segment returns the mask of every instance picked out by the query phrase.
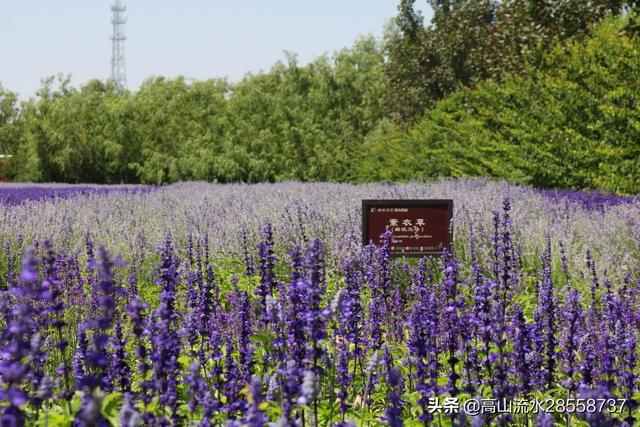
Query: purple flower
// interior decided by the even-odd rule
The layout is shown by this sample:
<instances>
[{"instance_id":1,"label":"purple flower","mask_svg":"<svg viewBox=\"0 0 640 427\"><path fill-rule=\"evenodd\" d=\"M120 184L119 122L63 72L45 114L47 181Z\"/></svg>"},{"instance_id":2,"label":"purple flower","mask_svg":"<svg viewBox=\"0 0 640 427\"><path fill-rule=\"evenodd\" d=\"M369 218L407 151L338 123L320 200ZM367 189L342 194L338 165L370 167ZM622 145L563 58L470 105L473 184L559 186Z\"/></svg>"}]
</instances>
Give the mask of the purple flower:
<instances>
[{"instance_id":1,"label":"purple flower","mask_svg":"<svg viewBox=\"0 0 640 427\"><path fill-rule=\"evenodd\" d=\"M388 399L383 420L385 423L391 427L400 427L404 425L402 418L402 411L404 406L404 402L401 397L404 385L400 371L393 365L393 360L387 346L385 346L383 359L386 372L386 379L388 391Z\"/></svg>"},{"instance_id":2,"label":"purple flower","mask_svg":"<svg viewBox=\"0 0 640 427\"><path fill-rule=\"evenodd\" d=\"M98 301L99 297L97 294L98 291L95 265L96 267L96 261L94 251L94 245L88 232L85 238L86 260L86 282L90 291L89 306L89 314L91 315L97 312L98 308Z\"/></svg>"},{"instance_id":3,"label":"purple flower","mask_svg":"<svg viewBox=\"0 0 640 427\"><path fill-rule=\"evenodd\" d=\"M298 403L302 405L309 405L315 401L318 396L319 392L318 378L316 373L312 370L305 370L303 374L303 378L302 383L300 389L300 395L298 399Z\"/></svg>"},{"instance_id":4,"label":"purple flower","mask_svg":"<svg viewBox=\"0 0 640 427\"><path fill-rule=\"evenodd\" d=\"M275 265L277 260L274 254L274 245L272 227L269 222L262 230L264 237L264 241L260 242L258 245L260 260L259 264L260 282L256 290L257 293L260 299L262 311L264 313L266 306L266 299L267 295L274 295L275 284L276 280L275 271Z\"/></svg>"},{"instance_id":5,"label":"purple flower","mask_svg":"<svg viewBox=\"0 0 640 427\"><path fill-rule=\"evenodd\" d=\"M174 255L174 250L170 239L167 235L161 249L161 262L159 266L159 277L156 282L162 288L159 305L154 315L154 320L152 324L151 338L152 344L151 359L153 371L152 376L155 390L159 396L159 400L162 405L171 410L172 417L176 419L178 402L177 397L178 358L180 354L180 340L178 336L178 321L179 317L175 307L175 294L179 279L177 269L178 262Z\"/></svg>"},{"instance_id":6,"label":"purple flower","mask_svg":"<svg viewBox=\"0 0 640 427\"><path fill-rule=\"evenodd\" d=\"M282 409L282 416L278 421L279 424L285 426L294 426L296 424L293 418L293 411L295 407L300 390L302 374L299 368L294 360L288 359L285 366L278 369L278 372L282 378L280 382L282 391L282 393L280 405Z\"/></svg>"},{"instance_id":7,"label":"purple flower","mask_svg":"<svg viewBox=\"0 0 640 427\"><path fill-rule=\"evenodd\" d=\"M342 415L346 414L348 407L347 401L348 397L348 388L352 381L352 377L349 371L349 349L347 339L340 339L337 344L338 359L337 368L337 376L336 380L339 385L338 397L340 400L340 410Z\"/></svg>"},{"instance_id":8,"label":"purple flower","mask_svg":"<svg viewBox=\"0 0 640 427\"><path fill-rule=\"evenodd\" d=\"M559 241L559 249L561 256L561 267L566 280L569 281L570 279L567 262L566 251L564 245L562 241Z\"/></svg>"},{"instance_id":9,"label":"purple flower","mask_svg":"<svg viewBox=\"0 0 640 427\"><path fill-rule=\"evenodd\" d=\"M471 427L481 427L485 426L485 421L483 416L481 415L473 415L475 416L471 416Z\"/></svg>"},{"instance_id":10,"label":"purple flower","mask_svg":"<svg viewBox=\"0 0 640 427\"><path fill-rule=\"evenodd\" d=\"M297 369L302 369L306 354L305 319L300 314L306 312L306 294L308 285L307 280L303 279L296 282L291 283L287 293L288 300L285 315L287 338L286 344L288 357Z\"/></svg>"},{"instance_id":11,"label":"purple flower","mask_svg":"<svg viewBox=\"0 0 640 427\"><path fill-rule=\"evenodd\" d=\"M72 370L76 383L76 388L81 389L87 389L84 385L84 376L86 375L85 364L89 343L87 337L84 324L80 324L77 329L76 351L72 360Z\"/></svg>"},{"instance_id":12,"label":"purple flower","mask_svg":"<svg viewBox=\"0 0 640 427\"><path fill-rule=\"evenodd\" d=\"M129 301L133 296L138 294L138 275L137 270L135 265L132 265L129 272L127 283L127 301Z\"/></svg>"},{"instance_id":13,"label":"purple flower","mask_svg":"<svg viewBox=\"0 0 640 427\"><path fill-rule=\"evenodd\" d=\"M378 350L382 347L383 325L385 302L384 291L379 272L381 268L376 249L374 245L370 245L365 248L365 272L364 276L365 282L370 291L369 309L367 318L368 346L372 351Z\"/></svg>"},{"instance_id":14,"label":"purple flower","mask_svg":"<svg viewBox=\"0 0 640 427\"><path fill-rule=\"evenodd\" d=\"M555 424L553 416L549 413L544 411L540 411L537 416L536 419L536 427L554 427Z\"/></svg>"},{"instance_id":15,"label":"purple flower","mask_svg":"<svg viewBox=\"0 0 640 427\"><path fill-rule=\"evenodd\" d=\"M350 301L346 290L342 289L337 292L332 305L332 310L335 314L337 325L334 329L334 340L336 347L337 355L336 380L339 386L338 397L340 400L340 410L343 420L347 409L348 388L352 381L352 377L349 371L349 362L350 358L349 341L348 325L350 314Z\"/></svg>"},{"instance_id":16,"label":"purple flower","mask_svg":"<svg viewBox=\"0 0 640 427\"><path fill-rule=\"evenodd\" d=\"M223 376L224 372L223 366L225 357L223 353L223 339L217 325L211 332L206 347L206 360L200 364L207 384L200 402L203 408L203 417L200 425L204 427L211 425L211 419L222 407L220 397L224 394L223 385L225 384Z\"/></svg>"},{"instance_id":17,"label":"purple flower","mask_svg":"<svg viewBox=\"0 0 640 427\"><path fill-rule=\"evenodd\" d=\"M562 336L560 340L561 351L559 355L559 358L563 365L562 369L566 377L562 384L571 392L575 392L577 388L576 376L577 368L577 361L580 342L582 331L584 327L584 318L580 301L580 297L575 289L571 289L563 307L561 313L563 322L562 329Z\"/></svg>"},{"instance_id":18,"label":"purple flower","mask_svg":"<svg viewBox=\"0 0 640 427\"><path fill-rule=\"evenodd\" d=\"M294 245L289 252L288 256L290 261L288 264L291 269L290 279L291 283L295 283L303 278L304 272L304 259L299 245Z\"/></svg>"},{"instance_id":19,"label":"purple flower","mask_svg":"<svg viewBox=\"0 0 640 427\"><path fill-rule=\"evenodd\" d=\"M380 286L380 293L376 296L381 299L379 302L383 308L384 318L389 328L391 324L391 317L393 313L389 310L388 303L390 293L393 288L391 278L391 247L393 238L391 230L388 228L381 235L382 242L381 246L377 250L379 262ZM387 334L389 334L390 330L386 330Z\"/></svg>"},{"instance_id":20,"label":"purple flower","mask_svg":"<svg viewBox=\"0 0 640 427\"><path fill-rule=\"evenodd\" d=\"M66 324L64 320L64 315L65 305L62 296L61 282L58 277L58 274L55 255L53 251L51 243L45 240L46 260L46 277L42 284L45 291L44 294L48 304L47 310L50 318L50 324L56 336L56 342L54 346L58 351L61 364L58 368L59 373L64 377L66 390L69 388L68 379L68 364L66 358L66 350L68 346L68 342L64 336L64 328Z\"/></svg>"},{"instance_id":21,"label":"purple flower","mask_svg":"<svg viewBox=\"0 0 640 427\"><path fill-rule=\"evenodd\" d=\"M252 329L250 314L251 308L249 296L247 292L243 292L242 297L239 316L240 318L240 325L238 341L239 348L240 366L242 370L242 382L245 384L249 384L253 373L253 345L251 341Z\"/></svg>"},{"instance_id":22,"label":"purple flower","mask_svg":"<svg viewBox=\"0 0 640 427\"><path fill-rule=\"evenodd\" d=\"M484 374L482 378L483 383L489 385L493 374L492 363L490 358L491 352L491 345L493 341L493 320L492 305L491 301L497 286L494 281L481 277L478 266L477 271L475 274L474 305L473 312L476 324L475 326L481 345L481 351L484 356Z\"/></svg>"},{"instance_id":23,"label":"purple flower","mask_svg":"<svg viewBox=\"0 0 640 427\"><path fill-rule=\"evenodd\" d=\"M438 371L437 342L438 330L437 311L432 291L424 284L427 258L422 258L415 275L413 285L415 300L408 323L409 329L409 340L407 344L409 353L416 371L415 375L416 389L420 392L421 396L418 403L422 409L420 420L427 424L433 419L433 415L427 410L427 404L430 398L438 394Z\"/></svg>"},{"instance_id":24,"label":"purple flower","mask_svg":"<svg viewBox=\"0 0 640 427\"><path fill-rule=\"evenodd\" d=\"M489 360L492 365L493 376L488 378L493 390L493 396L497 399L507 399L511 394L512 388L508 378L508 370L509 372L508 361L509 357L507 350L506 321L502 314L502 304L497 301L492 304L492 312L494 317L491 334L496 351L489 354Z\"/></svg>"},{"instance_id":25,"label":"purple flower","mask_svg":"<svg viewBox=\"0 0 640 427\"><path fill-rule=\"evenodd\" d=\"M476 340L477 334L475 330L476 324L476 320L473 316L473 312L467 309L466 305L460 315L460 323L459 330L461 345L459 351L462 352L463 371L462 380L462 391L468 394L474 394L479 384L480 373L482 369L481 363L478 354L477 344Z\"/></svg>"},{"instance_id":26,"label":"purple flower","mask_svg":"<svg viewBox=\"0 0 640 427\"><path fill-rule=\"evenodd\" d=\"M513 259L512 255L513 251L513 246L511 238L511 222L510 217L511 203L509 197L505 197L503 200L503 213L501 227L502 227L501 236L501 243L500 247L501 251L500 270L498 280L500 293L502 297L503 314L504 316L508 298L509 300L512 290L512 265Z\"/></svg>"},{"instance_id":27,"label":"purple flower","mask_svg":"<svg viewBox=\"0 0 640 427\"><path fill-rule=\"evenodd\" d=\"M356 260L349 260L344 263L343 268L343 272L345 279L345 299L344 306L341 310L340 315L341 319L340 322L344 324L346 337L353 346L353 358L361 362L363 355L363 343L362 330L363 310L360 295L360 291L363 285L363 277L361 269Z\"/></svg>"},{"instance_id":28,"label":"purple flower","mask_svg":"<svg viewBox=\"0 0 640 427\"><path fill-rule=\"evenodd\" d=\"M599 379L597 383L598 387L608 393L612 393L613 391L615 380L617 374L615 364L616 349L614 346L614 339L604 327L599 339L598 352L599 359L598 376Z\"/></svg>"},{"instance_id":29,"label":"purple flower","mask_svg":"<svg viewBox=\"0 0 640 427\"><path fill-rule=\"evenodd\" d=\"M255 268L254 261L249 253L248 246L249 248L248 242L248 238L247 234L248 234L246 226L243 226L241 234L242 236L242 247L243 257L245 265L245 274L248 278L254 276L255 272Z\"/></svg>"},{"instance_id":30,"label":"purple flower","mask_svg":"<svg viewBox=\"0 0 640 427\"><path fill-rule=\"evenodd\" d=\"M253 377L251 381L250 392L252 398L252 402L247 412L245 420L247 427L264 427L269 422L269 418L265 415L261 409L261 405L264 401L262 391L262 383L258 377Z\"/></svg>"},{"instance_id":31,"label":"purple flower","mask_svg":"<svg viewBox=\"0 0 640 427\"><path fill-rule=\"evenodd\" d=\"M461 324L461 313L464 309L465 304L464 297L458 294L458 274L459 262L450 254L445 252L442 258L444 265L444 281L442 284L443 295L445 300L440 325L442 329L442 333L443 343L447 351L447 364L449 365L447 390L450 395L456 397L460 390L458 384L459 376L457 366L459 361L458 354L461 334L459 328Z\"/></svg>"},{"instance_id":32,"label":"purple flower","mask_svg":"<svg viewBox=\"0 0 640 427\"><path fill-rule=\"evenodd\" d=\"M540 315L540 322L537 329L544 335L543 353L544 363L542 367L542 385L547 388L552 388L554 384L555 367L557 358L555 349L557 340L555 336L556 332L556 299L554 293L554 286L552 278L551 265L552 261L551 256L551 244L549 235L546 236L546 247L542 257L542 280L539 293L538 304L536 309Z\"/></svg>"},{"instance_id":33,"label":"purple flower","mask_svg":"<svg viewBox=\"0 0 640 427\"><path fill-rule=\"evenodd\" d=\"M196 412L199 404L206 390L206 384L201 375L201 366L199 361L197 360L191 362L188 369L188 374L184 381L189 393L188 408L192 413Z\"/></svg>"},{"instance_id":34,"label":"purple flower","mask_svg":"<svg viewBox=\"0 0 640 427\"><path fill-rule=\"evenodd\" d=\"M202 279L201 274L197 275L193 270L187 273L185 280L187 301L187 312L185 321L180 331L180 335L186 338L185 340L190 350L190 357L194 357L197 355L196 346L198 346L200 334L200 308L198 302Z\"/></svg>"},{"instance_id":35,"label":"purple flower","mask_svg":"<svg viewBox=\"0 0 640 427\"><path fill-rule=\"evenodd\" d=\"M587 410L583 412L576 412L579 418L585 420L591 426L605 427L617 425L617 424L608 414L607 410L599 411L593 411ZM593 387L595 388L581 387L578 391L577 398L586 401L593 398L596 402L600 399L608 399L613 396L605 389L599 386Z\"/></svg>"},{"instance_id":36,"label":"purple flower","mask_svg":"<svg viewBox=\"0 0 640 427\"><path fill-rule=\"evenodd\" d=\"M35 306L40 303L43 292L36 271L36 263L33 250L29 249L22 260L22 269L17 286L8 291L3 292L3 301L11 295L15 298L15 303L8 311L8 317L3 320L5 325L2 335L2 342L0 366L0 375L2 382L0 393L0 400L8 403L1 419L3 423L12 420L19 422L25 420L25 414L21 408L30 398L25 381L36 376L38 384L42 376L33 371L39 367L32 361L40 359L40 326L36 320L37 311Z\"/></svg>"},{"instance_id":37,"label":"purple flower","mask_svg":"<svg viewBox=\"0 0 640 427\"><path fill-rule=\"evenodd\" d=\"M242 374L240 370L237 362L233 355L234 348L232 336L227 336L226 340L225 373L224 393L227 401L225 409L231 419L233 419L243 415L246 409L246 402L242 397L240 392L245 385Z\"/></svg>"},{"instance_id":38,"label":"purple flower","mask_svg":"<svg viewBox=\"0 0 640 427\"><path fill-rule=\"evenodd\" d=\"M531 367L527 358L531 354L532 346L530 331L530 325L526 323L523 312L517 304L513 308L513 315L510 330L510 337L513 343L513 348L512 355L514 370L519 383L517 388L519 392L526 396L532 391L532 378Z\"/></svg>"},{"instance_id":39,"label":"purple flower","mask_svg":"<svg viewBox=\"0 0 640 427\"><path fill-rule=\"evenodd\" d=\"M492 254L492 270L494 279L497 281L500 275L500 258L499 260L500 252L500 214L498 210L493 210L492 213L493 223L492 246L493 249Z\"/></svg>"},{"instance_id":40,"label":"purple flower","mask_svg":"<svg viewBox=\"0 0 640 427\"><path fill-rule=\"evenodd\" d=\"M118 320L114 329L114 334L112 342L113 349L109 376L115 390L125 393L130 390L130 378L131 372L126 360L125 345L125 340L121 324Z\"/></svg>"},{"instance_id":41,"label":"purple flower","mask_svg":"<svg viewBox=\"0 0 640 427\"><path fill-rule=\"evenodd\" d=\"M389 339L393 338L397 342L401 341L404 335L403 322L406 317L404 301L406 300L406 295L404 295L403 285L401 281L398 280L394 282L391 298L391 310L388 310L389 316L389 321L390 335L393 334Z\"/></svg>"},{"instance_id":42,"label":"purple flower","mask_svg":"<svg viewBox=\"0 0 640 427\"><path fill-rule=\"evenodd\" d=\"M595 378L597 374L596 370L597 352L597 341L595 331L586 331L582 338L580 348L582 355L582 359L580 364L581 384L583 388L587 388L593 386L595 382Z\"/></svg>"},{"instance_id":43,"label":"purple flower","mask_svg":"<svg viewBox=\"0 0 640 427\"><path fill-rule=\"evenodd\" d=\"M150 368L148 361L148 349L146 343L146 337L148 333L146 326L146 312L148 308L147 304L142 302L138 296L134 295L127 306L126 310L130 320L131 326L131 331L133 336L135 348L135 359L137 363L136 371L143 379L141 383L141 390L138 395L145 403L149 403L151 398L148 393L152 389L152 385L148 382L145 379Z\"/></svg>"},{"instance_id":44,"label":"purple flower","mask_svg":"<svg viewBox=\"0 0 640 427\"><path fill-rule=\"evenodd\" d=\"M212 325L212 323L218 316L216 309L219 296L219 290L213 268L209 260L207 249L205 259L205 267L204 281L201 277L200 268L198 268L198 282L201 286L200 293L200 297L198 301L199 326L200 334L206 336ZM207 248L207 235L205 235L205 248Z\"/></svg>"},{"instance_id":45,"label":"purple flower","mask_svg":"<svg viewBox=\"0 0 640 427\"><path fill-rule=\"evenodd\" d=\"M143 418L141 414L136 410L135 405L131 398L129 394L126 394L124 402L120 410L120 421L122 427L138 427L143 425Z\"/></svg>"},{"instance_id":46,"label":"purple flower","mask_svg":"<svg viewBox=\"0 0 640 427\"><path fill-rule=\"evenodd\" d=\"M111 341L110 331L113 325L113 321L116 305L116 294L117 290L113 270L114 264L110 259L105 249L100 246L99 251L99 260L93 260L90 267L97 268L96 286L95 298L98 302L96 315L88 319L85 323L85 330L92 330L92 344L85 353L85 373L80 384L90 390L100 388L104 390L110 390L111 386L108 373L110 361L110 355L108 348Z\"/></svg>"},{"instance_id":47,"label":"purple flower","mask_svg":"<svg viewBox=\"0 0 640 427\"><path fill-rule=\"evenodd\" d=\"M268 384L267 391L265 398L268 401L276 401L278 397L280 386L277 372L267 378L269 378Z\"/></svg>"},{"instance_id":48,"label":"purple flower","mask_svg":"<svg viewBox=\"0 0 640 427\"><path fill-rule=\"evenodd\" d=\"M212 419L217 412L219 408L219 404L213 397L211 391L206 391L202 402L203 406L203 415L199 426L204 427L210 427L213 423Z\"/></svg>"},{"instance_id":49,"label":"purple flower","mask_svg":"<svg viewBox=\"0 0 640 427\"><path fill-rule=\"evenodd\" d=\"M73 427L109 427L110 423L103 417L100 411L101 402L98 396L94 394L84 393L81 406L73 422Z\"/></svg>"},{"instance_id":50,"label":"purple flower","mask_svg":"<svg viewBox=\"0 0 640 427\"><path fill-rule=\"evenodd\" d=\"M592 321L597 320L594 318L599 316L599 302L596 294L600 286L596 270L595 262L591 256L590 250L587 250L586 255L586 263L591 277L590 294L591 299L590 302L590 316Z\"/></svg>"},{"instance_id":51,"label":"purple flower","mask_svg":"<svg viewBox=\"0 0 640 427\"><path fill-rule=\"evenodd\" d=\"M87 294L85 290L85 281L82 274L80 264L77 255L66 258L65 262L63 278L63 289L65 292L67 307L72 307L79 311L78 317L81 317L87 309L88 303L87 298Z\"/></svg>"},{"instance_id":52,"label":"purple flower","mask_svg":"<svg viewBox=\"0 0 640 427\"><path fill-rule=\"evenodd\" d=\"M634 425L636 420L632 412L638 407L638 403L634 398L635 393L637 388L636 383L638 378L635 372L637 365L637 340L634 328L619 321L616 326L617 332L621 342L617 361L618 365L617 369L619 373L621 385L620 389L623 398L627 398L626 407L627 415L624 420L630 425Z\"/></svg>"},{"instance_id":53,"label":"purple flower","mask_svg":"<svg viewBox=\"0 0 640 427\"><path fill-rule=\"evenodd\" d=\"M0 287L0 289L4 289L8 290L15 286L16 282L14 267L15 261L15 254L10 247L9 240L5 239L3 243L3 250L6 255L6 287Z\"/></svg>"},{"instance_id":54,"label":"purple flower","mask_svg":"<svg viewBox=\"0 0 640 427\"><path fill-rule=\"evenodd\" d=\"M327 312L321 307L322 303L322 297L326 290L324 256L324 249L319 239L313 239L311 242L307 251L305 264L308 272L305 300L304 301L306 306L304 313L305 323L304 327L308 345L307 352L307 366L311 368L318 374L318 363L321 358L323 353L322 344L326 337L326 328L325 319Z\"/></svg>"},{"instance_id":55,"label":"purple flower","mask_svg":"<svg viewBox=\"0 0 640 427\"><path fill-rule=\"evenodd\" d=\"M282 283L278 285L280 290L279 298L277 299L270 296L267 297L267 316L269 332L272 336L272 343L273 351L268 351L265 355L265 362L278 362L283 360L285 352L286 333L284 321L283 307L286 307L286 285Z\"/></svg>"}]
</instances>

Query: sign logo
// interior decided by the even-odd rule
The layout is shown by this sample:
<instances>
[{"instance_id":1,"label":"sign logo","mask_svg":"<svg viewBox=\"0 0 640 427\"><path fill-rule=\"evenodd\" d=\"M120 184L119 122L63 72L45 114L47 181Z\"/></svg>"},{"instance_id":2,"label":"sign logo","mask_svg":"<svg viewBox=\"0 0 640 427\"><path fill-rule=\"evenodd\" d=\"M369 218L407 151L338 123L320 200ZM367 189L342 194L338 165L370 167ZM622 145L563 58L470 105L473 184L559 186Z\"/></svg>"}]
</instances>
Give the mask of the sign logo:
<instances>
[{"instance_id":1,"label":"sign logo","mask_svg":"<svg viewBox=\"0 0 640 427\"><path fill-rule=\"evenodd\" d=\"M381 235L388 227L393 235L391 247L391 253L395 256L412 256L441 255L445 249L451 250L453 235L451 220L453 213L453 200L385 200L362 200L362 233L364 246L370 243L381 245Z\"/></svg>"}]
</instances>

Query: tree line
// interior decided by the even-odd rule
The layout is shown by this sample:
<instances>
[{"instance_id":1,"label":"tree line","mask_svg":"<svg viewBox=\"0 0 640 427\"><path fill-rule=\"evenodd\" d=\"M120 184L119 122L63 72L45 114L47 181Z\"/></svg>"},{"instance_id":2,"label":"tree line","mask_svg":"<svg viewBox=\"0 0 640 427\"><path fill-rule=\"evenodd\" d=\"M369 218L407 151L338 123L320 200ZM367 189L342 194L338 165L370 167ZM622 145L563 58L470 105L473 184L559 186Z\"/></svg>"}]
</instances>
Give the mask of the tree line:
<instances>
[{"instance_id":1,"label":"tree line","mask_svg":"<svg viewBox=\"0 0 640 427\"><path fill-rule=\"evenodd\" d=\"M149 79L135 92L120 90L111 83L93 80L79 88L71 87L68 78L48 78L34 97L18 106L14 95L5 90L0 95L3 114L0 151L9 152L14 156L7 166L7 173L15 180L116 183L121 182L163 183L184 180L204 180L220 182L250 182L292 180L341 180L348 176L353 151L381 118L386 85L381 44L371 37L359 40L353 47L301 66L292 54L266 72L248 76L234 85L222 79L188 82L184 78L168 79L159 76Z\"/></svg>"},{"instance_id":2,"label":"tree line","mask_svg":"<svg viewBox=\"0 0 640 427\"><path fill-rule=\"evenodd\" d=\"M204 180L216 182L252 182L294 180L351 181L395 181L437 177L487 175L544 187L600 188L625 193L637 192L640 184L632 171L638 164L637 85L639 68L634 1L592 0L504 0L432 0L433 18L426 24L412 0L400 0L397 16L382 38L362 37L352 46L302 65L290 53L266 72L250 74L235 84L222 79L188 82L183 79L150 78L136 91L121 90L109 82L95 80L74 88L65 77L47 78L33 98L20 102L14 93L0 86L0 153L12 154L3 171L10 179L24 181L119 183L168 183L183 180Z\"/></svg>"}]
</instances>

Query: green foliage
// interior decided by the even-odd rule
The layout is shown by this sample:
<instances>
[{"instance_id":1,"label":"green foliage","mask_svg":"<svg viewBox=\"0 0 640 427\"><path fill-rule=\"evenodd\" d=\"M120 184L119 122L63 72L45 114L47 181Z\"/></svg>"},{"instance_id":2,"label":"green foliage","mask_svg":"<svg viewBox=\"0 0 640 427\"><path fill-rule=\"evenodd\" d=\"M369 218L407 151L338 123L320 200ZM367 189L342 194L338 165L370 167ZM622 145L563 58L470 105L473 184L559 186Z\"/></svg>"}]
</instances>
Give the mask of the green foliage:
<instances>
[{"instance_id":1,"label":"green foliage","mask_svg":"<svg viewBox=\"0 0 640 427\"><path fill-rule=\"evenodd\" d=\"M424 179L440 176L491 176L542 187L597 188L623 193L637 193L640 189L640 176L635 171L640 170L640 111L638 107L640 92L637 83L640 79L640 51L637 40L620 35L621 21L607 20L587 42L557 47L536 66L528 65L522 76L513 74L506 76L503 82L486 81L474 89L465 89L436 104L419 123L401 135L389 125L384 126L382 139L374 135L364 146L366 152L361 169L366 176L374 167L385 173L374 175L374 179Z\"/></svg>"},{"instance_id":2,"label":"green foliage","mask_svg":"<svg viewBox=\"0 0 640 427\"><path fill-rule=\"evenodd\" d=\"M17 96L13 93L3 88L0 83L0 154L4 154L8 152L13 141L14 143L16 131L15 121L19 111L17 105Z\"/></svg>"},{"instance_id":3,"label":"green foliage","mask_svg":"<svg viewBox=\"0 0 640 427\"><path fill-rule=\"evenodd\" d=\"M266 74L247 77L235 87L229 102L229 111L233 121L232 145L244 148L245 168L251 172L241 179L250 182L297 179L308 180L343 180L351 174L352 155L368 132L373 129L383 114L382 100L386 91L386 80L382 68L383 56L380 46L370 37L358 41L353 48L340 51L331 58L324 56L304 67L298 65L295 56L288 54L287 63L278 63Z\"/></svg>"},{"instance_id":4,"label":"green foliage","mask_svg":"<svg viewBox=\"0 0 640 427\"><path fill-rule=\"evenodd\" d=\"M22 104L17 126L21 126L18 141L10 146L14 158L8 163L7 173L15 179L26 181L53 181L114 183L132 180L133 175L127 166L129 160L135 153L130 142L130 133L126 123L132 112L128 94L121 94L111 85L95 80L90 82L78 90L70 86L68 78L59 77L55 88L53 78L46 79L36 98Z\"/></svg>"},{"instance_id":5,"label":"green foliage","mask_svg":"<svg viewBox=\"0 0 640 427\"><path fill-rule=\"evenodd\" d=\"M133 134L131 142L141 152L130 165L135 172L135 176L140 182L158 184L189 179L194 179L215 181L231 175L219 166L224 162L214 160L224 152L225 142L224 137L228 129L228 120L226 116L226 96L230 87L225 81L211 80L187 84L182 77L175 80L156 78L145 82L137 93L132 96L133 117L131 123Z\"/></svg>"},{"instance_id":6,"label":"green foliage","mask_svg":"<svg viewBox=\"0 0 640 427\"><path fill-rule=\"evenodd\" d=\"M94 80L78 89L71 87L68 78L46 79L35 97L22 104L18 114L15 95L0 90L0 148L6 147L14 155L7 172L14 180L113 183L119 182L159 184L184 180L204 180L216 182L253 182L291 180L344 180L351 176L353 153L383 115L383 99L387 89L386 78L382 66L384 58L381 46L373 37L359 39L351 49L343 49L330 57L325 55L305 66L299 66L294 55L287 55L287 63L279 62L269 72L248 76L234 86L223 80L210 80L188 83L182 78L175 79L155 78L146 81L137 92L120 91L117 87Z\"/></svg>"},{"instance_id":7,"label":"green foliage","mask_svg":"<svg viewBox=\"0 0 640 427\"><path fill-rule=\"evenodd\" d=\"M94 80L79 88L70 87L68 77L47 78L35 97L19 104L15 94L0 88L0 153L14 155L0 173L18 181L39 181L160 184L186 180L204 180L212 182L317 181L404 181L445 176L491 176L540 187L599 188L622 193L639 192L638 104L639 44L634 14L621 18L602 18L636 2L616 0L534 2L529 0L489 1L432 1L434 20L426 27L412 0L401 0L395 27L387 32L384 45L371 37L359 39L355 45L302 66L291 53L266 72L247 76L235 85L220 79L190 82L180 79L151 78L136 92L122 91L113 85Z\"/></svg>"},{"instance_id":8,"label":"green foliage","mask_svg":"<svg viewBox=\"0 0 640 427\"><path fill-rule=\"evenodd\" d=\"M526 60L534 60L536 56L547 51L559 42L566 40L579 40L589 34L591 26L609 14L618 14L627 6L633 6L636 1L608 0L568 0L550 1L528 0L433 0L429 2L434 12L433 21L426 27L422 27L420 18L413 9L413 1L402 0L400 4L397 22L400 32L388 43L389 61L386 66L391 88L388 94L388 104L389 112L396 122L405 125L420 116L437 101L458 90L462 87L471 87L487 79L500 80L507 72L521 72Z\"/></svg>"}]
</instances>

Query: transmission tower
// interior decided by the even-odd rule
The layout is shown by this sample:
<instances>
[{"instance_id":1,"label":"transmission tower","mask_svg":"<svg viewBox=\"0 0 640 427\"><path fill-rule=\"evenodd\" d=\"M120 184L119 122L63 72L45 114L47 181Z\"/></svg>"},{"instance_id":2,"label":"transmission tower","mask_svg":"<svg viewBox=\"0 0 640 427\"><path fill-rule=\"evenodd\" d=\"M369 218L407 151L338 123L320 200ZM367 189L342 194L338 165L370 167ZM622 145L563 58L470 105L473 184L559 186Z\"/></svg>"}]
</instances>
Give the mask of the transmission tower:
<instances>
[{"instance_id":1,"label":"transmission tower","mask_svg":"<svg viewBox=\"0 0 640 427\"><path fill-rule=\"evenodd\" d=\"M114 0L114 1L111 7L112 13L112 23L113 27L112 44L111 75L111 79L116 85L122 89L126 88L126 75L125 52L125 43L126 37L124 34L124 25L126 21L124 14L126 7L120 0Z\"/></svg>"}]
</instances>

